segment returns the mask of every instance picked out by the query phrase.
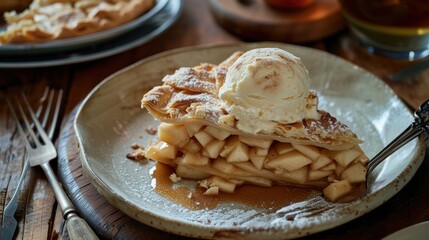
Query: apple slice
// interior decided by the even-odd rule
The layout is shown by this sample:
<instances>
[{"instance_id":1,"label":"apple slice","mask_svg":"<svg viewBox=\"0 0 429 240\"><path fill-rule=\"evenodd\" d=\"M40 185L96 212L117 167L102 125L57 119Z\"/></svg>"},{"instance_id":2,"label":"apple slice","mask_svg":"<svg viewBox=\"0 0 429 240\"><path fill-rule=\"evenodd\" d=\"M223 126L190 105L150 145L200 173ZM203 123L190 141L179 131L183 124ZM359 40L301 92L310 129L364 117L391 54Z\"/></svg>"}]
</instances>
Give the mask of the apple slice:
<instances>
[{"instance_id":1,"label":"apple slice","mask_svg":"<svg viewBox=\"0 0 429 240\"><path fill-rule=\"evenodd\" d=\"M309 173L309 180L319 180L324 178L327 177L332 174L332 171L328 171L314 170L310 170Z\"/></svg>"},{"instance_id":2,"label":"apple slice","mask_svg":"<svg viewBox=\"0 0 429 240\"><path fill-rule=\"evenodd\" d=\"M332 171L336 169L338 164L334 163L336 162L331 162L331 163L319 169L319 170L324 171Z\"/></svg>"},{"instance_id":3,"label":"apple slice","mask_svg":"<svg viewBox=\"0 0 429 240\"><path fill-rule=\"evenodd\" d=\"M213 187L210 187L202 194L207 195L218 195L219 193L219 187L215 186L211 186Z\"/></svg>"},{"instance_id":4,"label":"apple slice","mask_svg":"<svg viewBox=\"0 0 429 240\"><path fill-rule=\"evenodd\" d=\"M256 176L268 179L276 179L276 177L270 170L264 169L258 169L250 162L244 162L240 163L234 163L234 165L242 169L247 172L249 176Z\"/></svg>"},{"instance_id":5,"label":"apple slice","mask_svg":"<svg viewBox=\"0 0 429 240\"><path fill-rule=\"evenodd\" d=\"M157 131L159 140L176 146L181 147L185 146L189 139L190 138L188 134L184 125L176 124L171 124L162 122L159 126Z\"/></svg>"},{"instance_id":6,"label":"apple slice","mask_svg":"<svg viewBox=\"0 0 429 240\"><path fill-rule=\"evenodd\" d=\"M190 138L188 142L183 148L186 152L197 153L201 151L202 147L199 142L195 139L194 138Z\"/></svg>"},{"instance_id":7,"label":"apple slice","mask_svg":"<svg viewBox=\"0 0 429 240\"><path fill-rule=\"evenodd\" d=\"M326 198L331 201L335 202L336 201L347 194L352 190L352 186L350 184L347 180L340 180L342 181L337 181L332 183L322 190L325 197Z\"/></svg>"},{"instance_id":8,"label":"apple slice","mask_svg":"<svg viewBox=\"0 0 429 240\"><path fill-rule=\"evenodd\" d=\"M262 156L266 157L268 155L269 149L267 148L253 147L254 151L254 154L258 156Z\"/></svg>"},{"instance_id":9,"label":"apple slice","mask_svg":"<svg viewBox=\"0 0 429 240\"><path fill-rule=\"evenodd\" d=\"M208 152L208 156L213 159L215 159L219 156L220 152L225 144L225 143L226 142L215 139L209 143L205 146L206 151Z\"/></svg>"},{"instance_id":10,"label":"apple slice","mask_svg":"<svg viewBox=\"0 0 429 240\"><path fill-rule=\"evenodd\" d=\"M209 163L209 158L201 155L200 153L183 152L183 158L181 158L181 164L190 165L208 165Z\"/></svg>"},{"instance_id":11,"label":"apple slice","mask_svg":"<svg viewBox=\"0 0 429 240\"><path fill-rule=\"evenodd\" d=\"M260 177L242 177L243 180L246 180L244 181L253 185L265 187L271 187L272 185L272 181L268 179Z\"/></svg>"},{"instance_id":12,"label":"apple slice","mask_svg":"<svg viewBox=\"0 0 429 240\"><path fill-rule=\"evenodd\" d=\"M274 140L268 139L264 139L256 138L246 137L240 136L239 138L241 142L242 142L248 145L248 146L257 147L268 149L273 141Z\"/></svg>"},{"instance_id":13,"label":"apple slice","mask_svg":"<svg viewBox=\"0 0 429 240\"><path fill-rule=\"evenodd\" d=\"M274 147L275 151L279 154L283 154L288 153L294 151L294 149L292 145L290 143L276 142L274 145Z\"/></svg>"},{"instance_id":14,"label":"apple slice","mask_svg":"<svg viewBox=\"0 0 429 240\"><path fill-rule=\"evenodd\" d=\"M253 163L256 168L261 169L262 169L263 166L266 158L266 156L261 156L257 155L256 150L257 152L256 148L251 148L249 151L249 157L252 163ZM267 153L268 155L268 150Z\"/></svg>"},{"instance_id":15,"label":"apple slice","mask_svg":"<svg viewBox=\"0 0 429 240\"><path fill-rule=\"evenodd\" d=\"M228 178L228 181L238 186L241 185L243 185L245 182L246 181L234 178Z\"/></svg>"},{"instance_id":16,"label":"apple slice","mask_svg":"<svg viewBox=\"0 0 429 240\"><path fill-rule=\"evenodd\" d=\"M321 154L317 160L310 165L311 170L317 170L333 162L330 158L325 155Z\"/></svg>"},{"instance_id":17,"label":"apple slice","mask_svg":"<svg viewBox=\"0 0 429 240\"><path fill-rule=\"evenodd\" d=\"M200 186L204 187L207 186L210 188L211 187L218 187L220 191L228 193L233 193L235 190L236 185L222 178L215 176L213 176L205 180L203 180L200 184Z\"/></svg>"},{"instance_id":18,"label":"apple slice","mask_svg":"<svg viewBox=\"0 0 429 240\"><path fill-rule=\"evenodd\" d=\"M223 149L221 150L220 155L222 157L226 158L234 149L239 142L239 137L234 135L226 139L226 141Z\"/></svg>"},{"instance_id":19,"label":"apple slice","mask_svg":"<svg viewBox=\"0 0 429 240\"><path fill-rule=\"evenodd\" d=\"M223 173L236 176L251 176L251 174L238 167L233 164L228 162L224 159L223 158L219 158L215 160L214 160L211 165L212 168L217 170Z\"/></svg>"},{"instance_id":20,"label":"apple slice","mask_svg":"<svg viewBox=\"0 0 429 240\"><path fill-rule=\"evenodd\" d=\"M296 170L312 163L312 160L297 151L293 151L285 154L279 155L271 159L264 164L264 167L268 169L284 169L288 171L289 172Z\"/></svg>"},{"instance_id":21,"label":"apple slice","mask_svg":"<svg viewBox=\"0 0 429 240\"><path fill-rule=\"evenodd\" d=\"M282 177L293 183L302 184L306 183L308 178L308 167L303 167L291 172L285 172L281 174L281 178Z\"/></svg>"},{"instance_id":22,"label":"apple slice","mask_svg":"<svg viewBox=\"0 0 429 240\"><path fill-rule=\"evenodd\" d=\"M360 163L357 163L350 166L343 171L342 171L341 175L341 179L347 180L347 181L351 183L355 183L364 182L366 179L366 175L367 169L364 165Z\"/></svg>"},{"instance_id":23,"label":"apple slice","mask_svg":"<svg viewBox=\"0 0 429 240\"><path fill-rule=\"evenodd\" d=\"M364 165L366 165L368 163L369 159L365 154L362 154L362 155L358 157L354 160L356 163L359 162L363 164Z\"/></svg>"},{"instance_id":24,"label":"apple slice","mask_svg":"<svg viewBox=\"0 0 429 240\"><path fill-rule=\"evenodd\" d=\"M235 147L230 153L227 157L226 160L229 162L245 162L249 160L249 148L246 144L239 142Z\"/></svg>"},{"instance_id":25,"label":"apple slice","mask_svg":"<svg viewBox=\"0 0 429 240\"><path fill-rule=\"evenodd\" d=\"M330 152L331 158L338 162L341 165L345 167L346 167L354 160L361 155L362 155L362 151L359 149L355 147L347 150L333 151Z\"/></svg>"},{"instance_id":26,"label":"apple slice","mask_svg":"<svg viewBox=\"0 0 429 240\"><path fill-rule=\"evenodd\" d=\"M194 180L199 180L207 178L211 175L205 172L196 170L196 169L191 166L180 164L176 166L176 174L181 177L184 178Z\"/></svg>"},{"instance_id":27,"label":"apple slice","mask_svg":"<svg viewBox=\"0 0 429 240\"><path fill-rule=\"evenodd\" d=\"M319 158L320 154L319 148L315 146L305 145L303 145L295 143L291 143L292 146L297 150L314 161L315 161Z\"/></svg>"},{"instance_id":28,"label":"apple slice","mask_svg":"<svg viewBox=\"0 0 429 240\"><path fill-rule=\"evenodd\" d=\"M214 139L213 137L204 131L200 131L196 133L195 132L194 136L203 147L204 147L210 142Z\"/></svg>"},{"instance_id":29,"label":"apple slice","mask_svg":"<svg viewBox=\"0 0 429 240\"><path fill-rule=\"evenodd\" d=\"M201 151L202 156L210 158L210 157L209 153L206 148L203 148Z\"/></svg>"},{"instance_id":30,"label":"apple slice","mask_svg":"<svg viewBox=\"0 0 429 240\"><path fill-rule=\"evenodd\" d=\"M203 127L203 125L202 124L192 123L188 123L184 125L187 132L190 137L191 137Z\"/></svg>"},{"instance_id":31,"label":"apple slice","mask_svg":"<svg viewBox=\"0 0 429 240\"><path fill-rule=\"evenodd\" d=\"M203 130L212 136L213 137L221 141L225 140L231 134L228 131L221 129L210 126L208 126Z\"/></svg>"},{"instance_id":32,"label":"apple slice","mask_svg":"<svg viewBox=\"0 0 429 240\"><path fill-rule=\"evenodd\" d=\"M157 144L158 150L158 154L163 157L166 158L171 159L175 159L177 155L178 152L176 148L172 145L168 144L164 142L161 142Z\"/></svg>"},{"instance_id":33,"label":"apple slice","mask_svg":"<svg viewBox=\"0 0 429 240\"><path fill-rule=\"evenodd\" d=\"M174 159L176 158L177 150L174 146L168 144L163 142L160 142L155 145L151 146L148 147L145 153L145 157L152 160L166 164L171 165L174 163Z\"/></svg>"}]
</instances>

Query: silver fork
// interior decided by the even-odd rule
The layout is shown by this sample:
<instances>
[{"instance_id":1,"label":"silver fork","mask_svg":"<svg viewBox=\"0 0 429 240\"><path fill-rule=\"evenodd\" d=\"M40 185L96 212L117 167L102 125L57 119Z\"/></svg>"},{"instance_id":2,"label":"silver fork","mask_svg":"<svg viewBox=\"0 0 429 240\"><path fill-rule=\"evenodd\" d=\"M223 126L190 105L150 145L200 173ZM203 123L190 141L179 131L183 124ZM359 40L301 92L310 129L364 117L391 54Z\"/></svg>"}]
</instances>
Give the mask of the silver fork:
<instances>
[{"instance_id":1,"label":"silver fork","mask_svg":"<svg viewBox=\"0 0 429 240\"><path fill-rule=\"evenodd\" d=\"M12 239L17 225L17 221L14 217L18 206L18 202L19 192L24 181L25 177L30 165L29 161L25 161L18 183L16 188L10 200L6 205L3 212L2 223L0 230L0 236L4 236L2 239ZM49 94L49 99L46 108L44 112L44 116L42 120L42 127L45 128L48 121L49 114L51 110L54 96L55 94L55 90L49 90L49 88L45 88L45 90L42 96L39 100L40 104L36 112L36 116L39 118L43 110L43 106L47 100ZM59 90L57 97L58 99L55 106L54 111L48 133L49 138L52 139L55 130L61 103L62 95L62 90Z\"/></svg>"},{"instance_id":2,"label":"silver fork","mask_svg":"<svg viewBox=\"0 0 429 240\"><path fill-rule=\"evenodd\" d=\"M415 118L413 123L408 127L381 151L368 163L368 167L367 176L382 162L389 156L393 153L416 137L425 132L429 130L429 100L427 100L420 105L419 109L416 110L414 114Z\"/></svg>"},{"instance_id":3,"label":"silver fork","mask_svg":"<svg viewBox=\"0 0 429 240\"><path fill-rule=\"evenodd\" d=\"M18 110L19 111L15 111L12 102L7 98L7 102L12 114L16 121L18 129L25 142L27 152L28 160L31 166L41 166L49 182L53 188L58 203L63 213L63 217L66 222L66 226L70 239L98 239L96 235L85 221L77 215L77 212L73 205L65 193L57 179L49 163L49 161L57 157L57 153L55 147L38 120L29 103L24 94L22 98L25 108L21 104L17 97L13 98ZM7 215L5 225L10 221L15 221L15 225L14 229L3 229L3 237L13 237L16 226L16 220ZM31 117L33 128L28 119L28 114ZM27 113L23 110L27 108Z\"/></svg>"}]
</instances>

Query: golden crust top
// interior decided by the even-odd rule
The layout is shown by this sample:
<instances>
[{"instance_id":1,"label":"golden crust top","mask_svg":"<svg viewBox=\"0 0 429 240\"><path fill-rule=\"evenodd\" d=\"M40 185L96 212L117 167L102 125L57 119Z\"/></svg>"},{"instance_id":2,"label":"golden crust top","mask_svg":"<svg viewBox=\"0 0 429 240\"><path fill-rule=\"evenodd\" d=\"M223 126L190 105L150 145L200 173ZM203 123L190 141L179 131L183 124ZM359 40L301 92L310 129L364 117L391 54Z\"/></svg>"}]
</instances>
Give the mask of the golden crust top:
<instances>
[{"instance_id":1,"label":"golden crust top","mask_svg":"<svg viewBox=\"0 0 429 240\"><path fill-rule=\"evenodd\" d=\"M140 15L149 10L154 4L154 0L50 0L36 0L31 4L30 8L19 14L14 11L5 13L5 17L7 24L7 29L0 34L0 44L39 42L62 39L80 36L94 33L109 29L130 21Z\"/></svg>"},{"instance_id":2,"label":"golden crust top","mask_svg":"<svg viewBox=\"0 0 429 240\"><path fill-rule=\"evenodd\" d=\"M144 95L142 102L142 107L145 107L154 117L166 122L175 123L198 122L219 127L239 135L249 135L249 133L245 133L238 130L235 125L236 121L233 116L228 114L222 106L222 100L218 98L218 90L223 84L228 67L242 54L239 51L217 66L212 64L204 63L192 68L184 67L177 70L174 74L165 76L163 80L164 84L154 88ZM304 119L303 121L291 124L278 124L274 133L259 133L253 136L264 138L270 138L284 142L294 142L302 144L308 144L335 150L346 149L352 146L360 144L361 142L349 127L339 121L328 113L324 111L319 111L322 117L318 120L310 119ZM309 97L317 97L316 93L312 91Z\"/></svg>"}]
</instances>

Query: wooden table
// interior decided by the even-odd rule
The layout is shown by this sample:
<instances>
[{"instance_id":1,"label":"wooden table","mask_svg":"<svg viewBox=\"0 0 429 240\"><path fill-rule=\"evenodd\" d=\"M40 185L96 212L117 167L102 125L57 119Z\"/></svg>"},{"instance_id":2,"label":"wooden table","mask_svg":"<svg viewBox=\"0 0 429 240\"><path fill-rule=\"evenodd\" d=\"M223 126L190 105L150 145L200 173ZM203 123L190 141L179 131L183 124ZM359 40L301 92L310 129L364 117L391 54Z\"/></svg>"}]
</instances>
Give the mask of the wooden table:
<instances>
[{"instance_id":1,"label":"wooden table","mask_svg":"<svg viewBox=\"0 0 429 240\"><path fill-rule=\"evenodd\" d=\"M193 0L185 0L182 15L175 25L163 34L143 45L119 54L101 59L83 63L53 67L18 69L0 69L0 87L2 95L0 99L0 214L2 217L3 209L16 187L24 161L24 145L20 138L3 96L8 93L20 90L30 96L30 101L35 102L41 95L46 85L65 89L65 110L61 117L64 122L62 134L67 133L73 134L70 127L73 110L94 87L109 75L141 59L169 49L200 44L218 44L240 42L239 38L227 32L217 24L210 13L207 1ZM313 235L308 239L378 239L404 227L423 221L429 220L429 210L426 199L429 195L429 179L426 175L429 170L428 155L412 180L396 195L384 204L368 214L337 228ZM179 237L144 226L131 220L106 202L96 191L82 173L73 141L62 141L62 146L63 157L52 163L72 200L84 211L87 205L82 199L95 198L91 206L96 205L100 215L86 219L102 238L177 239ZM15 235L16 239L54 239L61 235L62 217L55 200L53 192L40 168L34 168L29 171L19 196L19 207L15 216L19 220L18 229ZM383 78L410 63L369 55L356 45L348 30L344 29L334 35L319 41L302 44L309 47L325 50L357 64ZM397 83L387 82L412 109L417 107L421 102L429 98L429 72L426 71L410 79ZM141 231L146 231L147 235L141 235ZM56 167L58 162L60 167Z\"/></svg>"}]
</instances>

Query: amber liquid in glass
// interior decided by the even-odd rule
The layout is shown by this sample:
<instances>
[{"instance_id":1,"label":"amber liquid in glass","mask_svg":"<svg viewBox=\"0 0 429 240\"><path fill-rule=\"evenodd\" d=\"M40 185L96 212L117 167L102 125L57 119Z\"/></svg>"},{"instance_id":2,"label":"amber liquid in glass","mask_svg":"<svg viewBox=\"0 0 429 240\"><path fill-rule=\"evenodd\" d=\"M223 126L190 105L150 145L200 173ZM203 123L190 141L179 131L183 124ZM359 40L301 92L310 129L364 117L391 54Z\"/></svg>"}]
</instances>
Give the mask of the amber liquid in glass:
<instances>
[{"instance_id":1,"label":"amber liquid in glass","mask_svg":"<svg viewBox=\"0 0 429 240\"><path fill-rule=\"evenodd\" d=\"M429 27L429 0L340 0L343 10L352 16L362 21L385 26L400 27Z\"/></svg>"}]
</instances>

